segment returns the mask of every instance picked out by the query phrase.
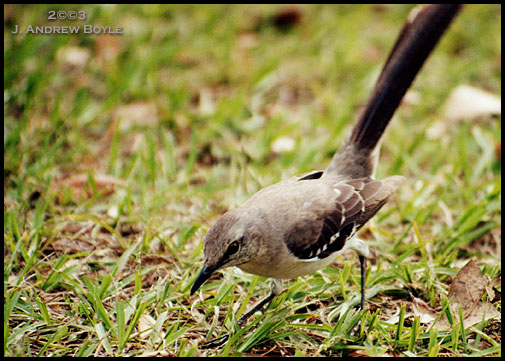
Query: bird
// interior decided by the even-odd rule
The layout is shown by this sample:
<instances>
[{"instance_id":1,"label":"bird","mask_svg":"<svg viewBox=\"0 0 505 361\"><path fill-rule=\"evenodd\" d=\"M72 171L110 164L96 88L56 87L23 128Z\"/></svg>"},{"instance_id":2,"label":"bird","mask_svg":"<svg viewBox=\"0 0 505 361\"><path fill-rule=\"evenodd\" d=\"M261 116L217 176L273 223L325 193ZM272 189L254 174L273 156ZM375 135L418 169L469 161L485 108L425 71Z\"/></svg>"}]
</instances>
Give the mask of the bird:
<instances>
[{"instance_id":1,"label":"bird","mask_svg":"<svg viewBox=\"0 0 505 361\"><path fill-rule=\"evenodd\" d=\"M271 278L270 294L238 319L238 325L242 326L256 311L260 310L282 291L282 280L310 274L331 264L337 256L350 249L358 253L361 272L361 309L365 308L365 286L366 260L370 252L365 241L357 237L357 233L384 205L392 195L396 193L405 180L403 176L395 175L379 180L374 178L382 135L404 95L428 56L461 8L459 4L431 4L414 8L410 13L387 59L370 97L348 137L332 158L327 168L292 177L262 189L253 195L242 205L223 214L207 232L204 239L204 266L196 278L190 291L192 296L212 274L227 267L236 266L245 272ZM226 342L230 333L204 344L203 348L216 347Z\"/></svg>"}]
</instances>

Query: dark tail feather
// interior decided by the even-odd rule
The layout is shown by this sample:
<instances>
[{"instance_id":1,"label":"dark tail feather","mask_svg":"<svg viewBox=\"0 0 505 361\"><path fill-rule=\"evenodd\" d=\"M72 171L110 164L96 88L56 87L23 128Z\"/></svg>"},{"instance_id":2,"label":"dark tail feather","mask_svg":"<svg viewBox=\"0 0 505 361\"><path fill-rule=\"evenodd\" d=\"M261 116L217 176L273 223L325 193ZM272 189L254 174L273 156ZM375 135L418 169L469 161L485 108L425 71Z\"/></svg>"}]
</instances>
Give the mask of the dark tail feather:
<instances>
[{"instance_id":1,"label":"dark tail feather","mask_svg":"<svg viewBox=\"0 0 505 361\"><path fill-rule=\"evenodd\" d=\"M450 23L462 6L458 4L431 4L413 10L401 31L397 41L390 54L383 69L372 94L365 108L347 141L347 145L353 145L355 150L361 150L370 153L376 146L401 100L428 56Z\"/></svg>"}]
</instances>

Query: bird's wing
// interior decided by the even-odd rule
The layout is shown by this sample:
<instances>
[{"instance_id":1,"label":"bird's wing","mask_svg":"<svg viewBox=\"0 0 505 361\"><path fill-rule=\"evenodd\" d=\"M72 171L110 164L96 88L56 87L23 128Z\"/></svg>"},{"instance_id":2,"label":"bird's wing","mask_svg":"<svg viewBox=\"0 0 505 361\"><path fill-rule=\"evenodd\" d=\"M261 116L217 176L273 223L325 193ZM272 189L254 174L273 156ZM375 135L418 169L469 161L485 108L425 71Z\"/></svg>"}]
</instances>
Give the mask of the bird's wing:
<instances>
[{"instance_id":1,"label":"bird's wing","mask_svg":"<svg viewBox=\"0 0 505 361\"><path fill-rule=\"evenodd\" d=\"M343 248L347 240L351 239L355 234L387 201L390 195L395 192L403 182L404 178L400 176L394 176L381 180L374 180L370 178L363 178L344 181L338 181L331 185L334 193L333 199L327 199L323 202L315 202L301 210L296 223L289 230L285 236L285 241L288 248L295 256L301 259L308 259L316 257L322 259Z\"/></svg>"}]
</instances>

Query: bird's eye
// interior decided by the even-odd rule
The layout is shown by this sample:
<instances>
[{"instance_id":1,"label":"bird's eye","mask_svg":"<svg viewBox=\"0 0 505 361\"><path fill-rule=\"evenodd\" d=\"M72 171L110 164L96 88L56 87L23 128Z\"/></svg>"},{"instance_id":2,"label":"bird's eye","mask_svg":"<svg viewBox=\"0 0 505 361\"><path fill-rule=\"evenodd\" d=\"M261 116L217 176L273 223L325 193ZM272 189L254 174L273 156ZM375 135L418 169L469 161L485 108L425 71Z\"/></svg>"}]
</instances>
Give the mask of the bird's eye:
<instances>
[{"instance_id":1,"label":"bird's eye","mask_svg":"<svg viewBox=\"0 0 505 361\"><path fill-rule=\"evenodd\" d=\"M238 242L237 241L233 241L228 247L227 251L228 255L230 255L234 254L238 252L240 247Z\"/></svg>"}]
</instances>

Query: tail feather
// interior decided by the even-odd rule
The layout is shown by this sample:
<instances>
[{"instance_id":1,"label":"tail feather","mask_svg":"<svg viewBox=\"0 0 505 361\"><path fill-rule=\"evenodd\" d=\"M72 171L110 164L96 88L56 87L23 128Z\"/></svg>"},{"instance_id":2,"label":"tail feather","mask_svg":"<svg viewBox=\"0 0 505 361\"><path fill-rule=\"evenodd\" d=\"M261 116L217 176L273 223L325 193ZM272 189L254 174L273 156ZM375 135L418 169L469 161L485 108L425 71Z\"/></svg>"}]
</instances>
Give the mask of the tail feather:
<instances>
[{"instance_id":1,"label":"tail feather","mask_svg":"<svg viewBox=\"0 0 505 361\"><path fill-rule=\"evenodd\" d=\"M409 16L387 60L370 98L345 144L335 155L326 171L335 174L350 171L351 164L346 159L353 160L357 156L350 156L350 152L359 153L361 161L357 163L363 164L363 171L352 169L353 174L357 172L360 176L370 176L372 169L370 155L376 146L405 93L410 86L416 75L444 32L460 9L462 5L454 4L431 4L420 7L416 7Z\"/></svg>"},{"instance_id":2,"label":"tail feather","mask_svg":"<svg viewBox=\"0 0 505 361\"><path fill-rule=\"evenodd\" d=\"M349 141L361 148L372 150L376 145L404 95L428 56L460 8L458 4L434 4L423 7L419 10L414 9L414 19L409 18L403 28L395 45L388 58L373 92L360 118L351 135Z\"/></svg>"}]
</instances>

